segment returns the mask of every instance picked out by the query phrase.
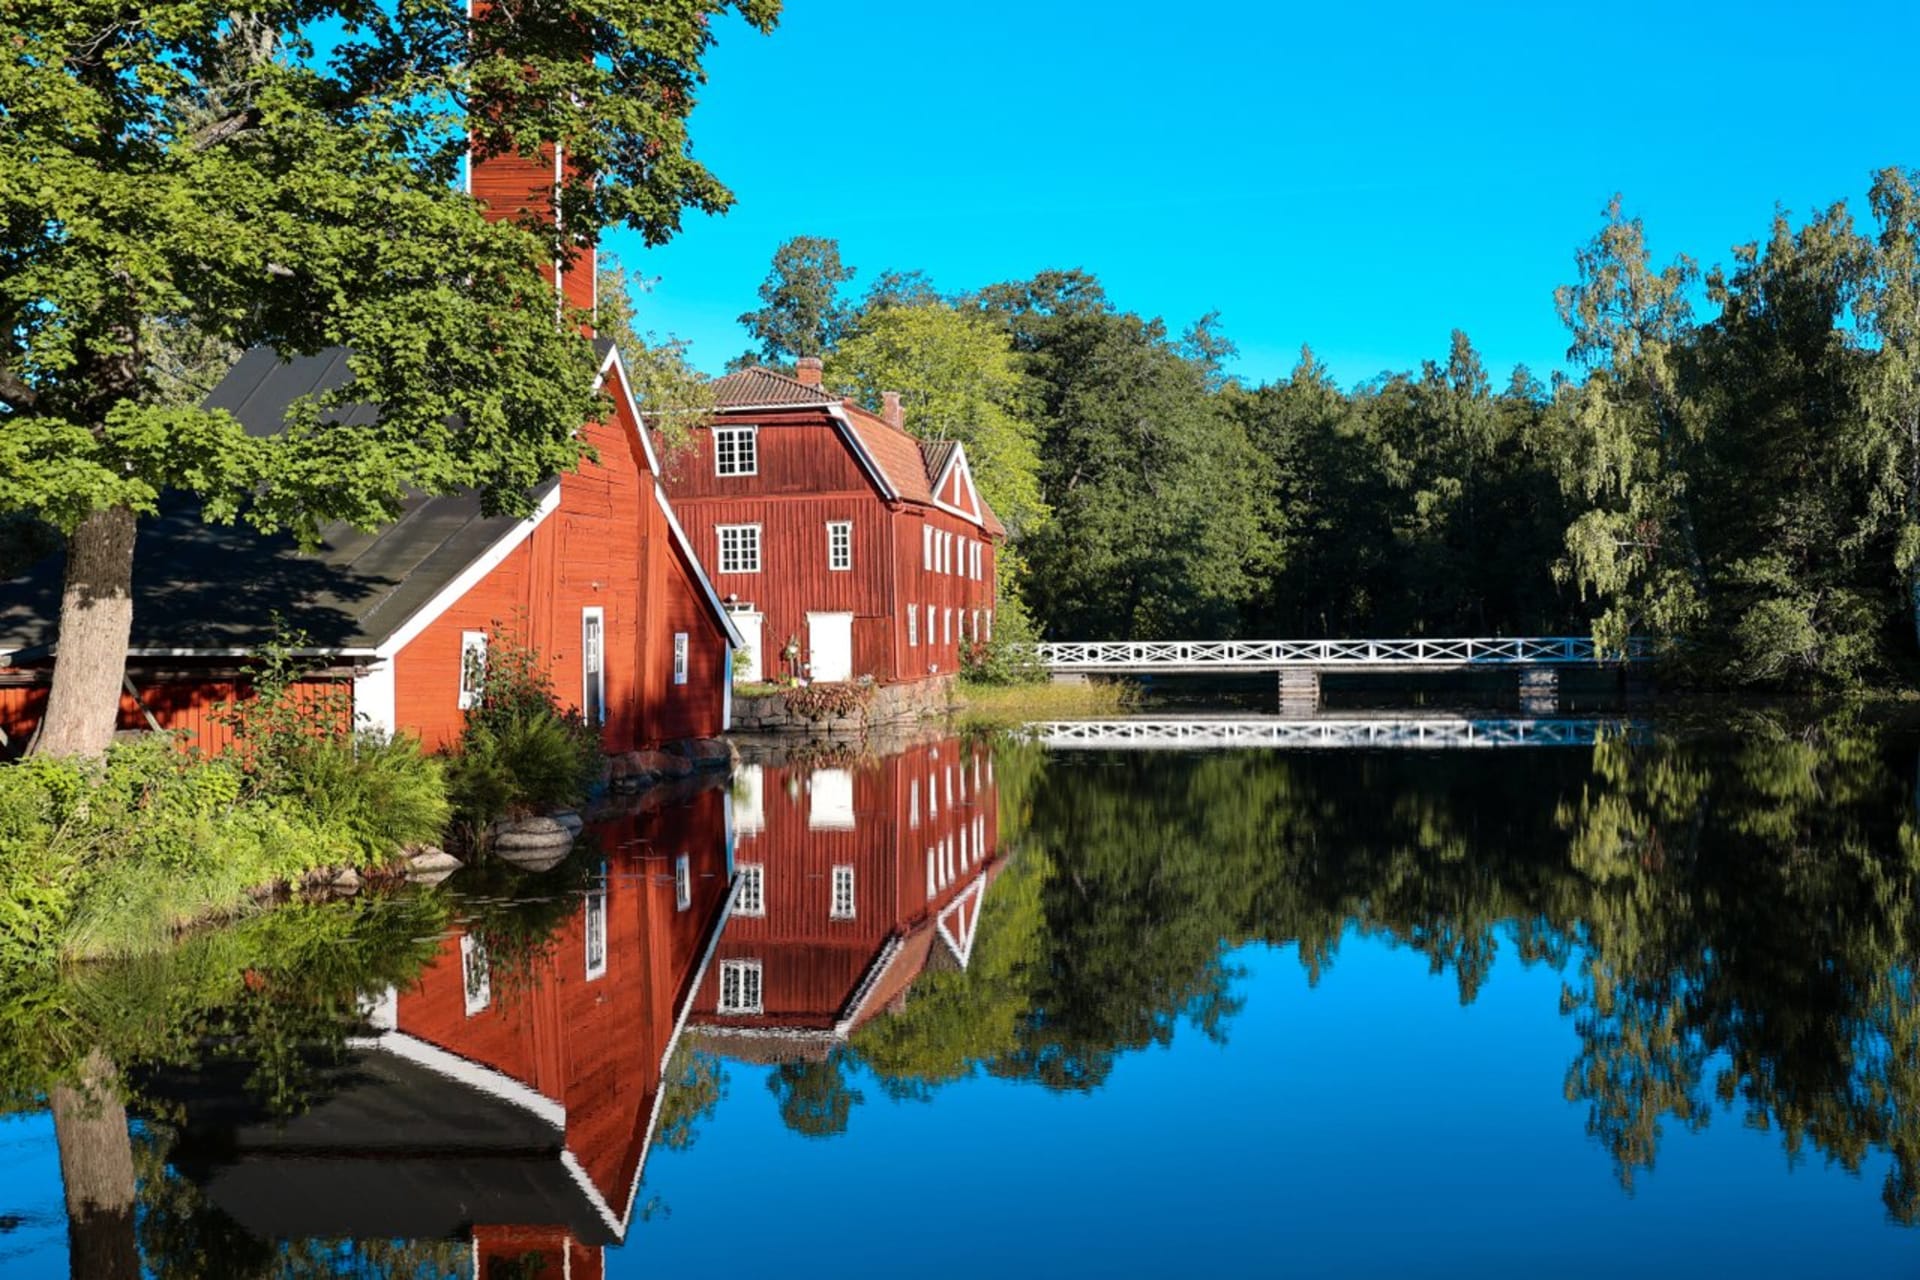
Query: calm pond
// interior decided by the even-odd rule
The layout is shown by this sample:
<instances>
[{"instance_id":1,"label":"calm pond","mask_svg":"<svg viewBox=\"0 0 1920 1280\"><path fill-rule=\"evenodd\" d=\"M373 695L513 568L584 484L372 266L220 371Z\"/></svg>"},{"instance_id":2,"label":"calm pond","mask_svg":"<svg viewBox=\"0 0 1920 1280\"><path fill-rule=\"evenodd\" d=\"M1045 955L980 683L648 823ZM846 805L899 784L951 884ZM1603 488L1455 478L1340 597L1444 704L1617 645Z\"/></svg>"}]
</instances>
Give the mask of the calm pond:
<instances>
[{"instance_id":1,"label":"calm pond","mask_svg":"<svg viewBox=\"0 0 1920 1280\"><path fill-rule=\"evenodd\" d=\"M84 970L0 1007L0 1275L379 1276L931 1275L1309 1275L1920 1274L1919 734L1866 717L1744 712L1702 730L1660 722L1566 721L1553 729L1378 720L1237 746L1205 745L1190 727L1053 733L1051 740L930 738L878 754L759 759L726 781L639 802L592 825L570 859L546 871L474 865L437 888L289 906L139 964ZM91 1210L68 1222L60 1148Z\"/></svg>"}]
</instances>

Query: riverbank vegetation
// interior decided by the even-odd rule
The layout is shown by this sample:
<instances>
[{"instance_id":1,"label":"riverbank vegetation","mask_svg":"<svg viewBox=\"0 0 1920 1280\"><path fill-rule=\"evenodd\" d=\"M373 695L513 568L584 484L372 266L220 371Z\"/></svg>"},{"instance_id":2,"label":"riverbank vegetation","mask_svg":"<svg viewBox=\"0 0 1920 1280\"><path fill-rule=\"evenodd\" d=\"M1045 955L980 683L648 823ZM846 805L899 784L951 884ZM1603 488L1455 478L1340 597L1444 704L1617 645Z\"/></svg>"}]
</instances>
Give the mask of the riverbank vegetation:
<instances>
[{"instance_id":1,"label":"riverbank vegetation","mask_svg":"<svg viewBox=\"0 0 1920 1280\"><path fill-rule=\"evenodd\" d=\"M958 710L954 722L963 731L1009 728L1034 721L1071 718L1084 719L1127 714L1138 702L1138 685L1130 681L1090 681L1083 683L1026 682L1007 684L984 684L963 680L958 689Z\"/></svg>"},{"instance_id":2,"label":"riverbank vegetation","mask_svg":"<svg viewBox=\"0 0 1920 1280\"><path fill-rule=\"evenodd\" d=\"M1228 374L1233 347L1213 315L1180 330L1125 310L1085 271L1053 271L968 292L943 292L918 272L884 271L857 301L834 241L810 237L783 247L747 321L764 361L825 354L827 382L855 396L903 388L908 430L964 442L981 488L1012 533L1002 594L1022 600L1044 635L1076 639L1593 634L1611 646L1634 634L1653 637L1677 680L1749 688L1884 688L1912 681L1920 650L1920 198L1912 170L1875 174L1864 218L1839 203L1798 220L1784 213L1710 270L1685 256L1656 261L1642 225L1616 200L1553 300L1568 330L1571 377L1491 371L1464 332L1433 360L1342 388L1308 349L1288 377L1251 387Z\"/></svg>"}]
</instances>

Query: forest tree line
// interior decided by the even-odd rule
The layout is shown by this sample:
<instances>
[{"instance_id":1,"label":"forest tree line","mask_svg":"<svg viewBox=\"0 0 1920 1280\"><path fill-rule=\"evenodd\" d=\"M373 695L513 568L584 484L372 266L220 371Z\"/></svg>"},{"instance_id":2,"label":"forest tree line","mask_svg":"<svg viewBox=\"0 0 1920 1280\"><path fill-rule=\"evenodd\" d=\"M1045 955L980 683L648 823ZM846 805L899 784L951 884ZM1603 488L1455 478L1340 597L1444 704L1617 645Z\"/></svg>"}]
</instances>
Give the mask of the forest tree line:
<instances>
[{"instance_id":1,"label":"forest tree line","mask_svg":"<svg viewBox=\"0 0 1920 1280\"><path fill-rule=\"evenodd\" d=\"M1733 248L1729 267L1652 259L1641 223L1614 201L1556 297L1574 372L1544 382L1522 367L1499 380L1460 330L1443 356L1343 389L1308 348L1287 378L1251 387L1228 372L1235 350L1213 315L1180 329L1122 308L1090 273L1063 269L962 293L944 292L919 271L884 271L860 294L834 240L800 236L781 245L746 326L760 345L734 362L785 365L805 354L825 356L828 384L873 404L883 388L903 391L910 432L964 441L982 488L1013 534L1005 584L1045 636L1076 639L1591 634L1610 646L1650 636L1677 670L1704 681L1787 687L1889 685L1912 672L1920 644L1920 171L1891 168L1875 174L1863 223L1841 202L1800 221L1778 212L1763 238Z\"/></svg>"}]
</instances>

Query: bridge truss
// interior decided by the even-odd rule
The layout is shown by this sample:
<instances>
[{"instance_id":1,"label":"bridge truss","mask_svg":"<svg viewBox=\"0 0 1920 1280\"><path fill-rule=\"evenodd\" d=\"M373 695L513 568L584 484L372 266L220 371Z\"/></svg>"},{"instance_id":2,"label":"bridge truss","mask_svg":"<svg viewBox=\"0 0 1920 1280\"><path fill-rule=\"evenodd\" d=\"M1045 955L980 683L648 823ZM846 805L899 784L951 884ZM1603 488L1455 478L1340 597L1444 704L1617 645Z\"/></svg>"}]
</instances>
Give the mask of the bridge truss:
<instances>
[{"instance_id":1,"label":"bridge truss","mask_svg":"<svg viewBox=\"0 0 1920 1280\"><path fill-rule=\"evenodd\" d=\"M1554 719L1382 718L1317 718L1305 719L1244 717L1212 719L1117 719L1038 722L1023 726L1022 735L1055 750L1258 748L1306 749L1399 748L1439 749L1519 747L1590 746L1604 740L1639 737L1645 732L1641 722L1619 718Z\"/></svg>"},{"instance_id":2,"label":"bridge truss","mask_svg":"<svg viewBox=\"0 0 1920 1280\"><path fill-rule=\"evenodd\" d=\"M1265 671L1304 668L1319 670L1408 669L1455 670L1482 668L1545 666L1614 666L1645 661L1652 655L1645 639L1630 639L1624 652L1601 649L1590 637L1311 640L1040 642L1036 647L1040 662L1055 673L1127 673L1236 671Z\"/></svg>"}]
</instances>

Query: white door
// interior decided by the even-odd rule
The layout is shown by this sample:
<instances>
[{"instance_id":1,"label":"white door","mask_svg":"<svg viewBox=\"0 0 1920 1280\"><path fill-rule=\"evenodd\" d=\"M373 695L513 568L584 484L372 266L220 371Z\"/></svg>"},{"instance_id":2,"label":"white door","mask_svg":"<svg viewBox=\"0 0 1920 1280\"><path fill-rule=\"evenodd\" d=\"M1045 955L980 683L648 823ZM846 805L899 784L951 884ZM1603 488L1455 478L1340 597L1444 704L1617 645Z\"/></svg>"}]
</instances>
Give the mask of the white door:
<instances>
[{"instance_id":1,"label":"white door","mask_svg":"<svg viewBox=\"0 0 1920 1280\"><path fill-rule=\"evenodd\" d=\"M811 678L816 681L845 681L852 677L852 643L851 634L853 615L849 613L808 613L808 620Z\"/></svg>"},{"instance_id":2,"label":"white door","mask_svg":"<svg viewBox=\"0 0 1920 1280\"><path fill-rule=\"evenodd\" d=\"M749 683L759 682L764 678L761 652L762 644L763 614L755 612L735 612L730 615L744 642L743 651L748 657L737 678L738 682Z\"/></svg>"}]
</instances>

